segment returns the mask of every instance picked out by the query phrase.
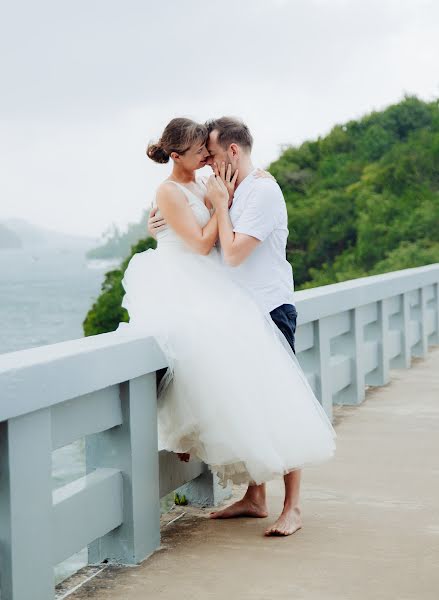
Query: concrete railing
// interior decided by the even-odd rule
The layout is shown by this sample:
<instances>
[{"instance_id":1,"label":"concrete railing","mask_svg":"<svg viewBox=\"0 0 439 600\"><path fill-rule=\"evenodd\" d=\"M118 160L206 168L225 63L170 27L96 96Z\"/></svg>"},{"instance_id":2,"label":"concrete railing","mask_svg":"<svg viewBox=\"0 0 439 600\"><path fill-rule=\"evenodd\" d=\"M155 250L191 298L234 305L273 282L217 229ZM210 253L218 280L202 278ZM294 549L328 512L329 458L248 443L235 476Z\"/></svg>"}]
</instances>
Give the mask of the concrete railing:
<instances>
[{"instance_id":1,"label":"concrete railing","mask_svg":"<svg viewBox=\"0 0 439 600\"><path fill-rule=\"evenodd\" d=\"M213 505L228 492L219 488L207 467L199 462L181 463L172 453L158 452L155 371L166 366L165 358L152 337L132 337L109 333L92 337L0 355L0 600L48 600L54 597L53 566L88 545L90 563L106 560L127 564L138 564L160 545L160 498L185 483L189 499ZM362 402L366 385L383 385L389 381L389 368L409 367L412 356L424 356L430 344L439 344L439 264L429 266L350 281L295 293L298 315L297 346L298 357L312 386L328 414L332 414L332 403L355 404ZM52 491L52 451L86 436L86 476Z\"/></svg>"},{"instance_id":2,"label":"concrete railing","mask_svg":"<svg viewBox=\"0 0 439 600\"><path fill-rule=\"evenodd\" d=\"M189 498L212 504L226 492L219 488L204 464L197 461L182 464L173 453L157 452L156 370L166 366L166 360L153 338L135 338L110 333L1 355L0 356L0 600L48 600L54 596L54 566L88 545L90 562L111 561L127 564L139 563L160 545L160 498L194 478L196 483L186 492ZM52 492L52 451L86 436L86 475Z\"/></svg>"},{"instance_id":3,"label":"concrete railing","mask_svg":"<svg viewBox=\"0 0 439 600\"><path fill-rule=\"evenodd\" d=\"M298 313L297 348L298 358L317 396L328 415L332 417L332 404L358 404L365 398L365 385L378 386L389 383L389 368L410 368L411 357L424 357L430 345L439 344L439 263L431 265L352 280L302 291L296 294L296 305Z\"/></svg>"}]
</instances>

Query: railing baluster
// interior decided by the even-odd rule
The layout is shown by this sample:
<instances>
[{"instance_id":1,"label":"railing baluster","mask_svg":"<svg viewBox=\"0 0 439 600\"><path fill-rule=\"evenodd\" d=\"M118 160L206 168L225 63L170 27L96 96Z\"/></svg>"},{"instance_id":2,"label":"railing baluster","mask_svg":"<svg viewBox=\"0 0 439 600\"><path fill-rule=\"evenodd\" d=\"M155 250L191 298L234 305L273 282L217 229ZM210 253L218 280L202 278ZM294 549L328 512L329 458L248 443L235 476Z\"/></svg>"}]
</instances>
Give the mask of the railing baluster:
<instances>
[{"instance_id":1,"label":"railing baluster","mask_svg":"<svg viewBox=\"0 0 439 600\"><path fill-rule=\"evenodd\" d=\"M361 307L350 309L347 315L349 320L349 329L341 334L334 337L333 343L335 354L333 361L333 369L337 365L336 358L339 357L345 358L343 362L337 364L342 366L341 379L335 380L333 372L331 370L331 384L334 391L333 400L335 404L342 404L353 405L361 403L365 396L365 384L363 347L364 337L364 325ZM345 381L346 368L348 372L348 379ZM344 387L340 387L345 383Z\"/></svg>"},{"instance_id":2,"label":"railing baluster","mask_svg":"<svg viewBox=\"0 0 439 600\"><path fill-rule=\"evenodd\" d=\"M52 559L52 482L51 478L52 460L50 408L46 408L0 423L0 568L1 598L5 600L51 600L54 596L54 579Z\"/></svg>"},{"instance_id":3,"label":"railing baluster","mask_svg":"<svg viewBox=\"0 0 439 600\"><path fill-rule=\"evenodd\" d=\"M439 283L434 283L434 300L435 322L435 329L434 333L432 337L432 343L439 344Z\"/></svg>"},{"instance_id":4,"label":"railing baluster","mask_svg":"<svg viewBox=\"0 0 439 600\"><path fill-rule=\"evenodd\" d=\"M411 337L410 314L410 305L409 292L401 294L401 355L395 358L393 367L394 366L398 368L409 368L411 364Z\"/></svg>"},{"instance_id":5,"label":"railing baluster","mask_svg":"<svg viewBox=\"0 0 439 600\"><path fill-rule=\"evenodd\" d=\"M87 473L98 467L108 467L120 469L123 477L123 524L89 545L89 563L95 563L107 559L111 562L130 564L138 564L160 546L160 512L157 425L156 384L155 373L151 373L120 384L120 394L123 420L122 424L100 433L89 436L86 440L86 451ZM101 501L105 506L105 497Z\"/></svg>"},{"instance_id":6,"label":"railing baluster","mask_svg":"<svg viewBox=\"0 0 439 600\"><path fill-rule=\"evenodd\" d=\"M325 317L318 320L316 324L316 351L318 358L318 389L317 396L328 417L332 420L333 414L333 403L331 385L330 360L330 317Z\"/></svg>"},{"instance_id":7,"label":"railing baluster","mask_svg":"<svg viewBox=\"0 0 439 600\"><path fill-rule=\"evenodd\" d=\"M351 399L354 404L361 403L365 398L365 377L363 343L364 345L364 325L362 307L353 308L352 319L352 340L351 344L352 352L351 358L353 367L353 380L351 388Z\"/></svg>"},{"instance_id":8,"label":"railing baluster","mask_svg":"<svg viewBox=\"0 0 439 600\"><path fill-rule=\"evenodd\" d=\"M376 339L375 339L377 351L377 367L373 372L366 375L366 384L374 386L379 386L387 384L390 379L389 371L390 369L390 345L389 314L389 305L390 299L384 299L377 302L377 316L376 333Z\"/></svg>"},{"instance_id":9,"label":"railing baluster","mask_svg":"<svg viewBox=\"0 0 439 600\"><path fill-rule=\"evenodd\" d=\"M412 355L416 357L424 358L428 351L428 340L426 323L427 315L427 306L425 288L423 285L419 290L419 304L417 310L417 320L419 324L420 332L420 339L415 345L412 349Z\"/></svg>"}]
</instances>

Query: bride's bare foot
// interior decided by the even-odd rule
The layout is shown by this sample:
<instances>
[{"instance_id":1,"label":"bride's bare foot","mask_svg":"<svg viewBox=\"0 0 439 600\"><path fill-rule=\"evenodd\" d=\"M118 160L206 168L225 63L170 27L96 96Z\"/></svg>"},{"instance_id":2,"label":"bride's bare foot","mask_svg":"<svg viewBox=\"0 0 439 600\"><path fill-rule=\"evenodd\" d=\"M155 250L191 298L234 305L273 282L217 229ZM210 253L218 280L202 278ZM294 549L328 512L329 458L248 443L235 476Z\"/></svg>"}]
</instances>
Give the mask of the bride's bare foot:
<instances>
[{"instance_id":1,"label":"bride's bare foot","mask_svg":"<svg viewBox=\"0 0 439 600\"><path fill-rule=\"evenodd\" d=\"M256 502L244 497L244 498L221 510L211 512L209 517L213 519L244 517L252 517L263 518L268 516L267 507L265 501Z\"/></svg>"},{"instance_id":2,"label":"bride's bare foot","mask_svg":"<svg viewBox=\"0 0 439 600\"><path fill-rule=\"evenodd\" d=\"M299 507L291 507L293 508L284 507L283 511L275 523L265 531L265 536L289 536L302 527L302 524Z\"/></svg>"},{"instance_id":3,"label":"bride's bare foot","mask_svg":"<svg viewBox=\"0 0 439 600\"><path fill-rule=\"evenodd\" d=\"M178 457L179 457L180 461L184 462L188 462L190 458L190 454L188 453L177 453Z\"/></svg>"}]
</instances>

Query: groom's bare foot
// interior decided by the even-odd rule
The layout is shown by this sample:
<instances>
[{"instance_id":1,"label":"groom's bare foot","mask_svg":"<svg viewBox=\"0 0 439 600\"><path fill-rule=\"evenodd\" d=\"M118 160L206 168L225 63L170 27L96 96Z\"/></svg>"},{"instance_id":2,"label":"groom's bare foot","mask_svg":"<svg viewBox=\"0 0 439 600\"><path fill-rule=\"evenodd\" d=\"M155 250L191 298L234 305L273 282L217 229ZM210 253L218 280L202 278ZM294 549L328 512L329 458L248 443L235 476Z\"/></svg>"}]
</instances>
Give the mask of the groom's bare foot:
<instances>
[{"instance_id":1,"label":"groom's bare foot","mask_svg":"<svg viewBox=\"0 0 439 600\"><path fill-rule=\"evenodd\" d=\"M265 501L256 502L245 497L244 498L221 510L212 512L210 513L209 517L213 519L245 517L252 517L263 518L268 516L267 507Z\"/></svg>"},{"instance_id":2,"label":"groom's bare foot","mask_svg":"<svg viewBox=\"0 0 439 600\"><path fill-rule=\"evenodd\" d=\"M284 507L283 511L275 523L265 531L265 536L287 536L292 534L301 528L302 524L299 507L291 507L293 508Z\"/></svg>"}]
</instances>

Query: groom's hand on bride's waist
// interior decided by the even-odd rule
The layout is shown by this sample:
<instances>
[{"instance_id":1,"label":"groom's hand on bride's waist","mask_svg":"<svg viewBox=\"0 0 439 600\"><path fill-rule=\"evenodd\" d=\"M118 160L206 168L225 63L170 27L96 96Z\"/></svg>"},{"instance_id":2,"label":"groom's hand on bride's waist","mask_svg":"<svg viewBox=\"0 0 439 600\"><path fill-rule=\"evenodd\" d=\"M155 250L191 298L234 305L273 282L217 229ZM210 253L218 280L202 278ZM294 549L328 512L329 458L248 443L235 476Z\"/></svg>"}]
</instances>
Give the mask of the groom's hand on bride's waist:
<instances>
[{"instance_id":1,"label":"groom's hand on bride's waist","mask_svg":"<svg viewBox=\"0 0 439 600\"><path fill-rule=\"evenodd\" d=\"M151 209L148 221L147 226L148 231L150 236L155 239L158 232L162 231L166 226L166 222L162 216L156 214L159 208L155 207Z\"/></svg>"}]
</instances>

